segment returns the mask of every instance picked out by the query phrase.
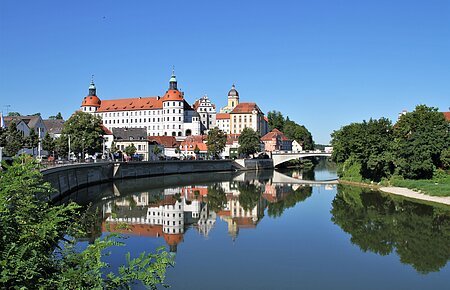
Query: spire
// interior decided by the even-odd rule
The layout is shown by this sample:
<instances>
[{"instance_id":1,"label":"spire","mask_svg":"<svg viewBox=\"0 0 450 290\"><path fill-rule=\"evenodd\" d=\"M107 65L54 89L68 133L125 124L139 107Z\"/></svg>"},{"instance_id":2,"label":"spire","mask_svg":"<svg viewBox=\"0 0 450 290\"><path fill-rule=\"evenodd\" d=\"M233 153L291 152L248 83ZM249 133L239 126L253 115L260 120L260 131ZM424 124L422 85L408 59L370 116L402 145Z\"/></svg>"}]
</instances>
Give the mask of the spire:
<instances>
[{"instance_id":1,"label":"spire","mask_svg":"<svg viewBox=\"0 0 450 290\"><path fill-rule=\"evenodd\" d=\"M177 90L177 82L174 70L174 65L172 69L172 74L170 79L169 82L169 90Z\"/></svg>"},{"instance_id":2,"label":"spire","mask_svg":"<svg viewBox=\"0 0 450 290\"><path fill-rule=\"evenodd\" d=\"M89 86L89 96L96 96L96 88L94 82L94 75L92 75L91 78L91 82Z\"/></svg>"}]
</instances>

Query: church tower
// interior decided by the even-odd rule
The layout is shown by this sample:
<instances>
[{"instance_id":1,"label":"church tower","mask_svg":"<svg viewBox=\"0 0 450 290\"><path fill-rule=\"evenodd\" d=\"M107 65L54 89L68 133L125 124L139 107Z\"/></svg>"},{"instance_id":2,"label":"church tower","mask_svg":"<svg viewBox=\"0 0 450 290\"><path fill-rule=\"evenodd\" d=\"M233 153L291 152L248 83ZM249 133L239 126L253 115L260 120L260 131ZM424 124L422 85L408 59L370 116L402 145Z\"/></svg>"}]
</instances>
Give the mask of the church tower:
<instances>
[{"instance_id":1,"label":"church tower","mask_svg":"<svg viewBox=\"0 0 450 290\"><path fill-rule=\"evenodd\" d=\"M239 103L239 94L235 87L235 85L233 84L231 89L228 94L228 105L227 105L231 112Z\"/></svg>"}]
</instances>

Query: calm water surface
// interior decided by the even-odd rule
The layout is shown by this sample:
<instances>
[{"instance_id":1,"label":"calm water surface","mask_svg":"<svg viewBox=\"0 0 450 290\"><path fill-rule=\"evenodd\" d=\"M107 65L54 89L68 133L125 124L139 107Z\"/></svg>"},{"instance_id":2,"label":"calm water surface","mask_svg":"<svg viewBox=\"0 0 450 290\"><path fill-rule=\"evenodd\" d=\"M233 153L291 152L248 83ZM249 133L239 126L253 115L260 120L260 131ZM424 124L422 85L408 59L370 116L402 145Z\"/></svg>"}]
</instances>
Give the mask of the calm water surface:
<instances>
[{"instance_id":1,"label":"calm water surface","mask_svg":"<svg viewBox=\"0 0 450 290\"><path fill-rule=\"evenodd\" d=\"M212 173L130 180L87 188L71 196L85 203L93 202L92 212L97 212L95 221L90 225L91 233L87 240L106 235L108 231L124 233L127 237L125 247L114 248L107 259L113 269L123 263L126 252L136 255L144 251L152 251L159 246L165 246L176 255L176 266L168 270L167 283L174 289L450 289L450 267L447 263L450 257L450 208L420 204L365 189L327 184L307 186L301 184L301 180L327 180L336 178L335 170L320 165L312 172L289 170L280 172ZM125 222L131 226L128 232L115 227L119 222Z\"/></svg>"}]
</instances>

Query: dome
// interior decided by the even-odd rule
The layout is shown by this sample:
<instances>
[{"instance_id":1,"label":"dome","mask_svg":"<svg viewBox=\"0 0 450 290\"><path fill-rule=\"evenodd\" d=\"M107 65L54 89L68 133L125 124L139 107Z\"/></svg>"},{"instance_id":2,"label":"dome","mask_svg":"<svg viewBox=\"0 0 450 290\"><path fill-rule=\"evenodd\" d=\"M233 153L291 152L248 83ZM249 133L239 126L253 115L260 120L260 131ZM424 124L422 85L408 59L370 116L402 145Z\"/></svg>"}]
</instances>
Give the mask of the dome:
<instances>
[{"instance_id":1,"label":"dome","mask_svg":"<svg viewBox=\"0 0 450 290\"><path fill-rule=\"evenodd\" d=\"M238 91L235 89L235 85L233 84L231 89L228 94L228 96L234 96L238 97L239 95Z\"/></svg>"},{"instance_id":2,"label":"dome","mask_svg":"<svg viewBox=\"0 0 450 290\"><path fill-rule=\"evenodd\" d=\"M184 100L183 96L181 92L177 90L168 90L164 96L162 97L162 101L182 101Z\"/></svg>"},{"instance_id":3,"label":"dome","mask_svg":"<svg viewBox=\"0 0 450 290\"><path fill-rule=\"evenodd\" d=\"M88 96L84 98L81 106L84 107L90 106L95 107L100 107L101 102L99 98L96 96Z\"/></svg>"}]
</instances>

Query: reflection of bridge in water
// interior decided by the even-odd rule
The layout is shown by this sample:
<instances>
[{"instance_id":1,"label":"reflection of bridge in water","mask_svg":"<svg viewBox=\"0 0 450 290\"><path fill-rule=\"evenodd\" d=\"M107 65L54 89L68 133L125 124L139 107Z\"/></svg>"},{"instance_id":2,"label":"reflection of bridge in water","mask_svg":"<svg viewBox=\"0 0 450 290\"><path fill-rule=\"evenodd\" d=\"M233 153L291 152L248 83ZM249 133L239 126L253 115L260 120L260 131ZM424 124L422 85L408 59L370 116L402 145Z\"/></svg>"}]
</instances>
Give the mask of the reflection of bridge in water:
<instances>
[{"instance_id":1,"label":"reflection of bridge in water","mask_svg":"<svg viewBox=\"0 0 450 290\"><path fill-rule=\"evenodd\" d=\"M276 166L285 162L292 160L308 157L331 157L331 153L323 151L319 152L300 152L294 153L296 152L280 153L272 153L273 165L274 166Z\"/></svg>"},{"instance_id":2,"label":"reflection of bridge in water","mask_svg":"<svg viewBox=\"0 0 450 290\"><path fill-rule=\"evenodd\" d=\"M272 183L289 184L313 185L333 185L338 184L338 180L337 179L329 180L305 180L297 178L292 177L281 173L277 171L274 171L272 181Z\"/></svg>"},{"instance_id":3,"label":"reflection of bridge in water","mask_svg":"<svg viewBox=\"0 0 450 290\"><path fill-rule=\"evenodd\" d=\"M338 184L338 179L326 180L307 180L286 175L275 170L269 170L260 172L247 171L243 172L237 176L232 179L235 181L241 181L243 182L247 180L254 179L270 180L272 184L289 185L306 185L315 186L328 185L333 186Z\"/></svg>"}]
</instances>

